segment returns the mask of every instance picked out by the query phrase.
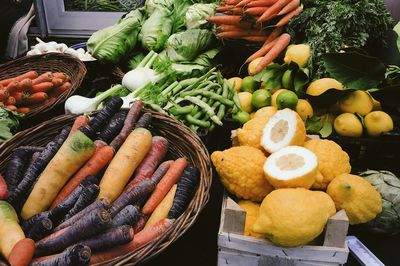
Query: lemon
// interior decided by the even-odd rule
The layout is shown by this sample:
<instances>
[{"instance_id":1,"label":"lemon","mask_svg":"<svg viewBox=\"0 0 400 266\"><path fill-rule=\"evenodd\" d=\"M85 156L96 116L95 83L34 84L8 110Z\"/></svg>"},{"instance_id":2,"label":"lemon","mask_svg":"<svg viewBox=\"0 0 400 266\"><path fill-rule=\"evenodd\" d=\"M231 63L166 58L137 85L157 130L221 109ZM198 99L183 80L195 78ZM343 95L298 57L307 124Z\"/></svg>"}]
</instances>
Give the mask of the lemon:
<instances>
[{"instance_id":1,"label":"lemon","mask_svg":"<svg viewBox=\"0 0 400 266\"><path fill-rule=\"evenodd\" d=\"M248 66L248 74L251 75L251 76L256 74L257 72L256 73L256 68L258 64L262 59L264 57L259 57L250 62L250 64Z\"/></svg>"},{"instance_id":2,"label":"lemon","mask_svg":"<svg viewBox=\"0 0 400 266\"><path fill-rule=\"evenodd\" d=\"M243 111L248 112L246 113L251 113L253 109L252 102L252 94L248 92L240 92L239 94L238 92L239 101Z\"/></svg>"},{"instance_id":3,"label":"lemon","mask_svg":"<svg viewBox=\"0 0 400 266\"><path fill-rule=\"evenodd\" d=\"M380 135L383 133L393 130L393 121L391 117L386 113L382 111L373 111L366 115L365 117L364 124L365 122L365 127L369 136L371 136L375 137Z\"/></svg>"},{"instance_id":4,"label":"lemon","mask_svg":"<svg viewBox=\"0 0 400 266\"><path fill-rule=\"evenodd\" d=\"M371 96L371 97L373 101L373 107L372 111L380 111L382 110L381 103L375 99Z\"/></svg>"},{"instance_id":5,"label":"lemon","mask_svg":"<svg viewBox=\"0 0 400 266\"><path fill-rule=\"evenodd\" d=\"M296 94L292 91L287 90L287 91L280 92L276 99L277 106L279 110L287 108L294 109L296 108L298 102L298 98Z\"/></svg>"},{"instance_id":6,"label":"lemon","mask_svg":"<svg viewBox=\"0 0 400 266\"><path fill-rule=\"evenodd\" d=\"M315 154L306 148L298 146L289 146L279 150L279 151L272 153L267 159L264 165L264 174L270 184L275 188L290 188L299 187L310 188L316 179L318 162Z\"/></svg>"},{"instance_id":7,"label":"lemon","mask_svg":"<svg viewBox=\"0 0 400 266\"><path fill-rule=\"evenodd\" d=\"M295 109L298 114L299 114L303 121L306 121L308 117L309 118L313 116L313 109L311 105L308 101L303 99L299 99L298 101Z\"/></svg>"},{"instance_id":8,"label":"lemon","mask_svg":"<svg viewBox=\"0 0 400 266\"><path fill-rule=\"evenodd\" d=\"M233 77L229 79L228 78L228 82L234 87L237 92L240 92L242 85L242 79L239 77Z\"/></svg>"},{"instance_id":9,"label":"lemon","mask_svg":"<svg viewBox=\"0 0 400 266\"><path fill-rule=\"evenodd\" d=\"M252 96L252 104L256 109L261 108L267 106L271 104L271 95L269 91L264 89L259 89L254 92Z\"/></svg>"},{"instance_id":10,"label":"lemon","mask_svg":"<svg viewBox=\"0 0 400 266\"><path fill-rule=\"evenodd\" d=\"M232 115L232 118L241 124L245 124L246 122L250 120L251 117L250 117L249 113L248 113L244 111L240 111Z\"/></svg>"},{"instance_id":11,"label":"lemon","mask_svg":"<svg viewBox=\"0 0 400 266\"><path fill-rule=\"evenodd\" d=\"M260 204L252 201L246 200L241 200L237 203L241 208L245 210L246 214L245 224L244 229L244 235L247 236L251 236L255 237L262 238L262 234L258 234L252 231L252 228L257 217L259 212Z\"/></svg>"},{"instance_id":12,"label":"lemon","mask_svg":"<svg viewBox=\"0 0 400 266\"><path fill-rule=\"evenodd\" d=\"M351 93L344 98L339 101L339 106L342 112L347 113L358 113L363 116L364 116L373 110L373 101L371 96L366 92L361 90L358 90Z\"/></svg>"},{"instance_id":13,"label":"lemon","mask_svg":"<svg viewBox=\"0 0 400 266\"><path fill-rule=\"evenodd\" d=\"M261 108L255 112L255 117L267 117L269 118L273 116L277 111L278 110L274 107L272 106L269 106Z\"/></svg>"},{"instance_id":14,"label":"lemon","mask_svg":"<svg viewBox=\"0 0 400 266\"><path fill-rule=\"evenodd\" d=\"M290 109L286 108L275 113L269 120L264 127L263 132L261 139L261 145L267 152L272 153L277 151L285 147L293 145L302 146L304 143L306 136L306 131L304 123L299 115L294 111Z\"/></svg>"},{"instance_id":15,"label":"lemon","mask_svg":"<svg viewBox=\"0 0 400 266\"><path fill-rule=\"evenodd\" d=\"M259 210L259 214L253 226L253 231L262 234L272 242L278 245L289 247L293 247L307 244L321 234L330 216L336 213L334 201L326 193L319 191L313 191L302 188L286 188L274 190L266 196L261 205Z\"/></svg>"},{"instance_id":16,"label":"lemon","mask_svg":"<svg viewBox=\"0 0 400 266\"><path fill-rule=\"evenodd\" d=\"M337 133L342 136L355 137L359 137L362 135L363 129L362 125L360 121L355 114L349 113L344 113L338 116L337 116L334 122L334 128Z\"/></svg>"},{"instance_id":17,"label":"lemon","mask_svg":"<svg viewBox=\"0 0 400 266\"><path fill-rule=\"evenodd\" d=\"M307 94L313 96L318 96L320 95L331 88L339 90L343 90L346 88L340 82L334 79L330 78L324 78L313 81L310 85L309 85L306 91Z\"/></svg>"},{"instance_id":18,"label":"lemon","mask_svg":"<svg viewBox=\"0 0 400 266\"><path fill-rule=\"evenodd\" d=\"M277 108L277 104L276 100L278 95L279 95L279 93L283 91L288 91L285 89L277 89L279 90L273 91L271 90L272 95L271 100L271 105Z\"/></svg>"},{"instance_id":19,"label":"lemon","mask_svg":"<svg viewBox=\"0 0 400 266\"><path fill-rule=\"evenodd\" d=\"M309 45L305 44L299 44L297 45L292 45L288 47L286 52L285 54L284 61L287 65L288 64L293 61L299 65L299 67L305 67L307 64L311 54L311 50Z\"/></svg>"},{"instance_id":20,"label":"lemon","mask_svg":"<svg viewBox=\"0 0 400 266\"><path fill-rule=\"evenodd\" d=\"M287 89L291 89L293 86L294 77L292 73L293 73L293 71L289 69L287 70L286 70L282 76L282 81L281 79L282 85L283 87Z\"/></svg>"},{"instance_id":21,"label":"lemon","mask_svg":"<svg viewBox=\"0 0 400 266\"><path fill-rule=\"evenodd\" d=\"M242 82L241 91L245 92L249 92L252 93L259 88L261 83L257 81L256 82L252 76L248 76L244 78L243 78Z\"/></svg>"}]
</instances>

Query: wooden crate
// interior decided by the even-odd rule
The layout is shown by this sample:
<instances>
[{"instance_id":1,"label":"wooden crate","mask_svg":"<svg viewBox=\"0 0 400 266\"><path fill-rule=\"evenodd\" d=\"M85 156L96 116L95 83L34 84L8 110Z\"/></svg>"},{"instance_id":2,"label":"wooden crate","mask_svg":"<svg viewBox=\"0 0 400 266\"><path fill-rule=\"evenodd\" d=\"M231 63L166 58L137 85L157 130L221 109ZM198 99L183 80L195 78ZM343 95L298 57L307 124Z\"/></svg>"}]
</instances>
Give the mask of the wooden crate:
<instances>
[{"instance_id":1,"label":"wooden crate","mask_svg":"<svg viewBox=\"0 0 400 266\"><path fill-rule=\"evenodd\" d=\"M307 245L295 248L286 248L277 246L265 239L261 239L243 235L246 214L244 210L233 200L225 193L222 204L221 217L218 239L218 265L243 266L260 266L264 265L303 266L307 265L320 266L324 265L328 266L341 265L347 261L349 250L346 244L345 239L349 225L348 218L343 210L339 212L328 220L322 245L317 246Z\"/></svg>"}]
</instances>

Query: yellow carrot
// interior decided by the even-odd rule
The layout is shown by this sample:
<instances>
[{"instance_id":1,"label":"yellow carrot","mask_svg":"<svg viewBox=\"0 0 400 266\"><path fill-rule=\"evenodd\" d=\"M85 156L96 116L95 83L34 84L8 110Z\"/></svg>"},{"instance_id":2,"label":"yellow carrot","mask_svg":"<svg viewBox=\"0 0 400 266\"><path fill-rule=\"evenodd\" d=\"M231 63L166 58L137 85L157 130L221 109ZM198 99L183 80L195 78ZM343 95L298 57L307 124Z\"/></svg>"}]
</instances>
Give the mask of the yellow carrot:
<instances>
[{"instance_id":1,"label":"yellow carrot","mask_svg":"<svg viewBox=\"0 0 400 266\"><path fill-rule=\"evenodd\" d=\"M170 190L164 198L159 204L153 212L147 222L144 228L148 227L154 224L163 219L167 218L169 212L172 207L177 187L176 183Z\"/></svg>"},{"instance_id":2,"label":"yellow carrot","mask_svg":"<svg viewBox=\"0 0 400 266\"><path fill-rule=\"evenodd\" d=\"M152 137L151 132L143 128L138 128L133 131L130 134L116 154L106 170L100 182L100 192L98 198L101 199L106 199L111 203L119 197L135 170L144 158L151 147L152 143Z\"/></svg>"}]
</instances>

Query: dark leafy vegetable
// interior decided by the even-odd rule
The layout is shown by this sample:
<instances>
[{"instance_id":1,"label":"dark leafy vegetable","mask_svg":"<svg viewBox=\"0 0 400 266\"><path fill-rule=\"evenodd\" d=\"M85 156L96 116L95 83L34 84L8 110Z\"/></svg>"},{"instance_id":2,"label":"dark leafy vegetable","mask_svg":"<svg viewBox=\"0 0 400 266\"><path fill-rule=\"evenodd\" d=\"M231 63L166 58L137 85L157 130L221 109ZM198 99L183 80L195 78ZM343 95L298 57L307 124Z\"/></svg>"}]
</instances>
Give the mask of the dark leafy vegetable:
<instances>
[{"instance_id":1,"label":"dark leafy vegetable","mask_svg":"<svg viewBox=\"0 0 400 266\"><path fill-rule=\"evenodd\" d=\"M19 121L18 119L22 116L15 112L10 111L6 108L0 107L0 142L4 141L12 137L13 134L18 127L19 125Z\"/></svg>"}]
</instances>

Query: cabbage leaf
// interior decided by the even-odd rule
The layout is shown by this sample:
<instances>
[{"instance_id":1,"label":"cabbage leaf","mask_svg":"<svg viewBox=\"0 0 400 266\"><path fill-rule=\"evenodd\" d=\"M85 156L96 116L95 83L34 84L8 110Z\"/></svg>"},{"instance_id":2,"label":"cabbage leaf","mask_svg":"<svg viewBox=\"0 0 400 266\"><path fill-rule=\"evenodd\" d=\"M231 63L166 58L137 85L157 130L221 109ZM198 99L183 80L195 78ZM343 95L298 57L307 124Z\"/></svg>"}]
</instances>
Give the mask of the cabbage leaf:
<instances>
[{"instance_id":1,"label":"cabbage leaf","mask_svg":"<svg viewBox=\"0 0 400 266\"><path fill-rule=\"evenodd\" d=\"M116 63L120 61L124 55L128 54L136 45L143 18L144 9L135 9L129 13L115 24L95 32L92 34L87 43L88 51L97 59L103 62Z\"/></svg>"},{"instance_id":2,"label":"cabbage leaf","mask_svg":"<svg viewBox=\"0 0 400 266\"><path fill-rule=\"evenodd\" d=\"M205 4L199 3L191 6L188 9L185 16L186 26L187 29L198 28L207 23L207 19L215 15L215 8L218 6L215 4Z\"/></svg>"},{"instance_id":3,"label":"cabbage leaf","mask_svg":"<svg viewBox=\"0 0 400 266\"><path fill-rule=\"evenodd\" d=\"M146 9L147 13L149 16L157 9L162 8L166 8L170 10L173 10L174 0L146 0Z\"/></svg>"}]
</instances>

